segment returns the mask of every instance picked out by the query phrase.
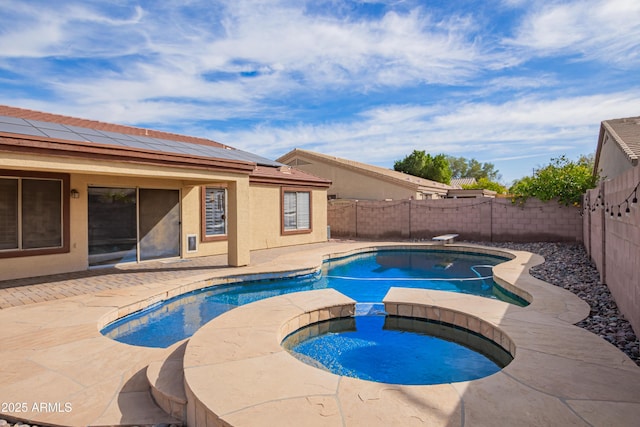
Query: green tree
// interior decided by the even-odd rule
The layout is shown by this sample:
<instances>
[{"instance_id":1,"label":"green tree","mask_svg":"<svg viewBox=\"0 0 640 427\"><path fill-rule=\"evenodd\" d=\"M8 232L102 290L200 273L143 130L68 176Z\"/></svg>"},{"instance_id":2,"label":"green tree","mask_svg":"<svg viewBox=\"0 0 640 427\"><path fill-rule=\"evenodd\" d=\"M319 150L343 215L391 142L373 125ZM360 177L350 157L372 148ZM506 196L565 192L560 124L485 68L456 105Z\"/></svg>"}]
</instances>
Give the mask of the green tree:
<instances>
[{"instance_id":1,"label":"green tree","mask_svg":"<svg viewBox=\"0 0 640 427\"><path fill-rule=\"evenodd\" d=\"M484 189L488 190L495 191L499 194L507 194L508 190L507 188L498 182L492 181L485 177L481 177L481 178L477 180L476 184L462 185L462 189Z\"/></svg>"},{"instance_id":2,"label":"green tree","mask_svg":"<svg viewBox=\"0 0 640 427\"><path fill-rule=\"evenodd\" d=\"M494 164L487 162L482 163L474 158L470 159L463 157L447 156L446 158L449 163L452 174L452 178L475 178L478 182L481 178L485 178L491 181L498 181L502 178L498 170L496 170Z\"/></svg>"},{"instance_id":3,"label":"green tree","mask_svg":"<svg viewBox=\"0 0 640 427\"><path fill-rule=\"evenodd\" d=\"M533 176L528 176L514 182L509 191L517 200L524 201L529 197L535 197L544 201L555 199L566 205L572 204L579 205L583 194L589 189L594 188L599 180L598 176L593 174L593 165L590 156L582 156L576 161L571 161L565 156L551 159L550 164L534 171Z\"/></svg>"},{"instance_id":4,"label":"green tree","mask_svg":"<svg viewBox=\"0 0 640 427\"><path fill-rule=\"evenodd\" d=\"M402 160L395 161L394 166L394 170L427 179L447 184L449 184L451 179L451 170L445 154L441 154L434 156L425 153L425 151L414 150L411 154L407 156Z\"/></svg>"}]
</instances>

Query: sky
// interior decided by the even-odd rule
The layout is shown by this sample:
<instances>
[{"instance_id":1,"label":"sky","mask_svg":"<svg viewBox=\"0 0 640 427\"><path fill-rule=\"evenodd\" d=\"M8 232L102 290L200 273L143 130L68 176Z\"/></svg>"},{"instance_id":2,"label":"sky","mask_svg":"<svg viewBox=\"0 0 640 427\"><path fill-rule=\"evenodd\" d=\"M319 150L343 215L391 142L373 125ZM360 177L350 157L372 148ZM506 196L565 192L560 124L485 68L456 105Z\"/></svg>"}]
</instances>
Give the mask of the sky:
<instances>
[{"instance_id":1,"label":"sky","mask_svg":"<svg viewBox=\"0 0 640 427\"><path fill-rule=\"evenodd\" d=\"M81 0L0 0L0 104L203 137L274 159L297 147L389 168L416 149L493 163L507 185L564 154L571 159L595 152L601 120L640 116L640 0L588 0L566 1L522 0L179 0L103 1Z\"/></svg>"}]
</instances>

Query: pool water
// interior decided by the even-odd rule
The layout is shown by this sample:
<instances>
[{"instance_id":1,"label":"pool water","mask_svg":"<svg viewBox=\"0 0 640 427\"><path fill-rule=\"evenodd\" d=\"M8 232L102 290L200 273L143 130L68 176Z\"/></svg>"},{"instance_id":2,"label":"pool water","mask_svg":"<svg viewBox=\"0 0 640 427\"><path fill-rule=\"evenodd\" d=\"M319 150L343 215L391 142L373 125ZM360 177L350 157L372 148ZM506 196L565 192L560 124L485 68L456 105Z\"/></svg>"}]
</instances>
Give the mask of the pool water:
<instances>
[{"instance_id":1,"label":"pool water","mask_svg":"<svg viewBox=\"0 0 640 427\"><path fill-rule=\"evenodd\" d=\"M328 261L324 263L321 274L283 279L244 282L240 284L216 286L192 292L163 302L115 321L101 330L103 334L118 341L134 345L165 348L192 335L204 324L221 314L238 306L271 297L290 293L317 289L332 288L359 302L381 302L391 287L403 287L433 289L472 294L506 301L519 305L526 305L527 303L496 285L492 278L491 267L508 259L495 256L446 251L422 250L383 250Z\"/></svg>"},{"instance_id":2,"label":"pool water","mask_svg":"<svg viewBox=\"0 0 640 427\"><path fill-rule=\"evenodd\" d=\"M512 360L511 355L492 341L462 329L421 319L379 315L335 319L310 325L291 334L282 342L282 346L298 359L312 366L327 370L335 374L383 383L413 385L430 385L473 380L496 373Z\"/></svg>"}]
</instances>

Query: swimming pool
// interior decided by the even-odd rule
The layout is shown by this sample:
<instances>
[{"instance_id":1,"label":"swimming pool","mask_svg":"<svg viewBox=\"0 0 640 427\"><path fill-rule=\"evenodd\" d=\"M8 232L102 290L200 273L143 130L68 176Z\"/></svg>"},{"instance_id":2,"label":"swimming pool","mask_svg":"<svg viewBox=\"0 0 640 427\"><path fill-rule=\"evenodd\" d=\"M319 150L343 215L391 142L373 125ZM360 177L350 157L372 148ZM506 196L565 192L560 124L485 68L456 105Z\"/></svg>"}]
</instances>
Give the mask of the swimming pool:
<instances>
[{"instance_id":1,"label":"swimming pool","mask_svg":"<svg viewBox=\"0 0 640 427\"><path fill-rule=\"evenodd\" d=\"M453 251L426 249L406 250L378 250L326 261L317 274L283 279L266 280L210 287L173 298L122 318L104 327L101 331L105 336L128 344L164 348L191 336L203 325L212 319L238 306L278 295L316 289L332 288L359 302L380 302L391 287L423 288L465 293L498 299L520 305L527 305L525 301L499 287L492 279L491 267L507 260L507 258L491 255Z\"/></svg>"}]
</instances>

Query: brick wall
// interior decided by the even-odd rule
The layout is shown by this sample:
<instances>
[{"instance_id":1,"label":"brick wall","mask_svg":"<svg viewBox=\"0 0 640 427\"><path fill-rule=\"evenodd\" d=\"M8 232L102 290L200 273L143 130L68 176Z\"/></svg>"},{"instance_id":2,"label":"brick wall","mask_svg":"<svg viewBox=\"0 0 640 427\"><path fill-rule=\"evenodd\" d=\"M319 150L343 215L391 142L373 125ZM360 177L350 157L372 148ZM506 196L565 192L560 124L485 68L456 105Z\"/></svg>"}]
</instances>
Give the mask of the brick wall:
<instances>
[{"instance_id":1,"label":"brick wall","mask_svg":"<svg viewBox=\"0 0 640 427\"><path fill-rule=\"evenodd\" d=\"M416 200L388 201L330 201L328 208L328 223L333 237L382 238L430 238L436 235L452 233L458 233L461 239L487 241L582 241L583 225L579 208L560 206L555 202L543 202L531 199L521 206L513 204L510 199L478 198L474 199Z\"/></svg>"},{"instance_id":2,"label":"brick wall","mask_svg":"<svg viewBox=\"0 0 640 427\"><path fill-rule=\"evenodd\" d=\"M615 179L603 182L598 189L591 190L585 195L584 212L585 247L600 273L601 280L609 287L621 311L630 322L635 332L640 334L640 205L633 208L629 203L630 211L628 217L625 213L627 201L631 202L634 196L634 190L640 182L640 167L635 167ZM636 196L640 196L639 190Z\"/></svg>"}]
</instances>

